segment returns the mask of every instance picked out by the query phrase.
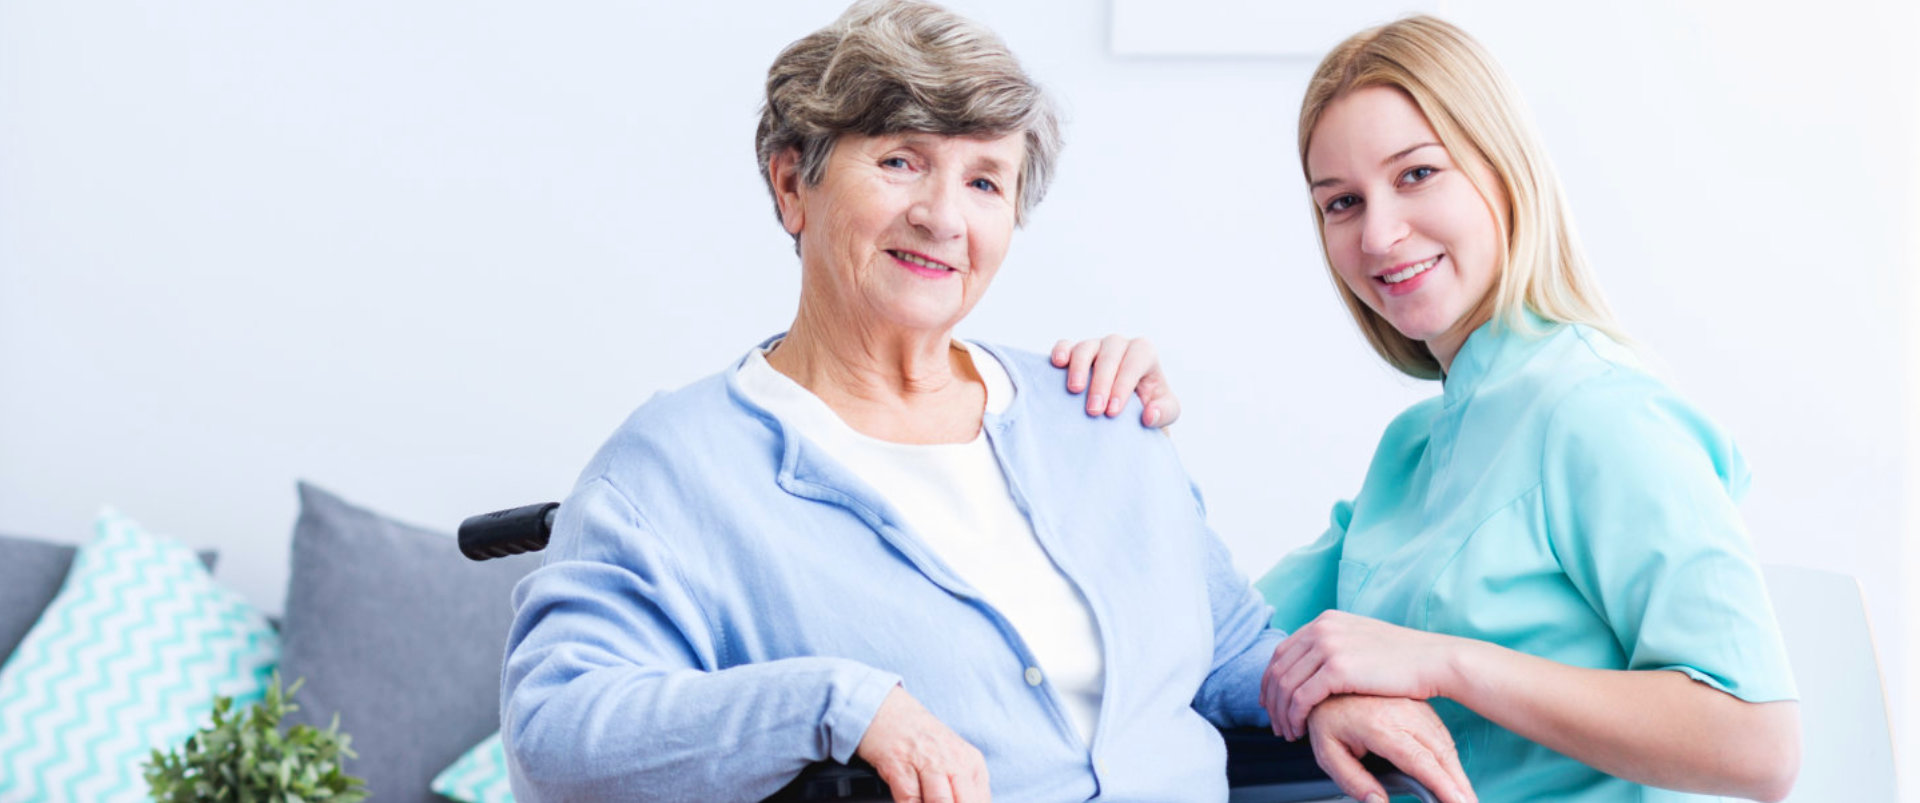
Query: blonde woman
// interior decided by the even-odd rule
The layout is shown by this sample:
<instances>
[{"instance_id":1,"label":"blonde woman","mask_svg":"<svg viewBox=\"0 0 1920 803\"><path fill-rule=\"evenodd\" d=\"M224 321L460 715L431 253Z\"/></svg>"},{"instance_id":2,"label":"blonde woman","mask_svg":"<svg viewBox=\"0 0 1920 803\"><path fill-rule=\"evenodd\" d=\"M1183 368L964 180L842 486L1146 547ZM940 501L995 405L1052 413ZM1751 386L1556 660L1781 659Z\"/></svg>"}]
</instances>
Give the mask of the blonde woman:
<instances>
[{"instance_id":1,"label":"blonde woman","mask_svg":"<svg viewBox=\"0 0 1920 803\"><path fill-rule=\"evenodd\" d=\"M1554 174L1510 83L1490 56L1463 31L1438 19L1416 16L1354 35L1326 56L1308 86L1300 118L1299 149L1325 257L1340 295L1379 356L1408 375L1442 381L1442 395L1415 405L1388 425L1357 498L1336 506L1326 535L1284 559L1256 585L1276 610L1273 625L1289 631L1261 683L1276 731L1298 739L1314 709L1335 695L1364 694L1431 700L1449 728L1476 793L1485 801L1681 801L1699 794L1778 800L1790 790L1799 766L1796 693L1758 567L1734 502L1749 482L1745 464L1727 435L1634 361L1589 274ZM1170 406L1157 369L1123 340L1054 350L1074 389L1123 399L1139 376ZM1351 795L1383 801L1378 784L1336 750L1321 756Z\"/></svg>"}]
</instances>

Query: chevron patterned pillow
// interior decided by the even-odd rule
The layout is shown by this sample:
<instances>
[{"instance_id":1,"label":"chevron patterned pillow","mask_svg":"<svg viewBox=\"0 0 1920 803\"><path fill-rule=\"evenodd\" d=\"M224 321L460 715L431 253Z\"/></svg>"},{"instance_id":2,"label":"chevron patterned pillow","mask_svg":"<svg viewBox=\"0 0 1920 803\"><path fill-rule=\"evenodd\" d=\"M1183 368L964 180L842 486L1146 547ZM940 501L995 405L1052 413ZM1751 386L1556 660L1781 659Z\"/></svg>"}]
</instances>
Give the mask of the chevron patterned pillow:
<instances>
[{"instance_id":1,"label":"chevron patterned pillow","mask_svg":"<svg viewBox=\"0 0 1920 803\"><path fill-rule=\"evenodd\" d=\"M500 734L496 733L466 752L463 756L433 779L431 786L432 792L460 803L513 803L514 799L510 786Z\"/></svg>"},{"instance_id":2,"label":"chevron patterned pillow","mask_svg":"<svg viewBox=\"0 0 1920 803\"><path fill-rule=\"evenodd\" d=\"M128 519L106 510L96 522L96 540L80 549L61 590L0 671L0 803L40 803L44 801L149 801L141 769L153 749L172 750L209 721L214 696L232 696L239 707L261 699L278 658L278 638L264 617L236 594L217 585L192 551L168 539L149 535Z\"/></svg>"}]
</instances>

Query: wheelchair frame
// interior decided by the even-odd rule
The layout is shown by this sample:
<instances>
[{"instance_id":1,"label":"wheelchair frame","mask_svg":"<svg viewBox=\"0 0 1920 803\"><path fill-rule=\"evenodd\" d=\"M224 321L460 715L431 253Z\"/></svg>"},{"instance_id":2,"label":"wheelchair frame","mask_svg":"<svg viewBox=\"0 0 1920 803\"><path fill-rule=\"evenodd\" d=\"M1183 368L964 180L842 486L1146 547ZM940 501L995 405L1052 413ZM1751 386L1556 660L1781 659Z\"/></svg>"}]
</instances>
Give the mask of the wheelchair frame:
<instances>
[{"instance_id":1,"label":"wheelchair frame","mask_svg":"<svg viewBox=\"0 0 1920 803\"><path fill-rule=\"evenodd\" d=\"M1231 803L1283 803L1340 798L1341 790L1319 767L1306 740L1290 742L1257 727L1222 730L1228 753L1227 772ZM548 542L559 502L547 502L472 516L459 525L457 542L462 553L471 560L481 561L543 550ZM869 764L857 758L850 764L818 761L764 803L795 803L819 801L872 802L891 801L890 789ZM1369 756L1361 763L1376 776L1390 795L1412 797L1424 803L1438 803L1428 789L1376 756Z\"/></svg>"}]
</instances>

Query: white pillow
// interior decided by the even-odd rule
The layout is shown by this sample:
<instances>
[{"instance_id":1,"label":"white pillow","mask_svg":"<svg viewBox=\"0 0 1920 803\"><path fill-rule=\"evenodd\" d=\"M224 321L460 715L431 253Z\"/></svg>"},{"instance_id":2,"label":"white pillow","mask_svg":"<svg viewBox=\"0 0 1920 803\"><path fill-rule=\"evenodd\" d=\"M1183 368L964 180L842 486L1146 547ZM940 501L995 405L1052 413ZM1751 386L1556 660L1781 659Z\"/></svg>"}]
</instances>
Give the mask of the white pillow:
<instances>
[{"instance_id":1,"label":"white pillow","mask_svg":"<svg viewBox=\"0 0 1920 803\"><path fill-rule=\"evenodd\" d=\"M264 617L238 595L217 585L191 550L169 539L146 534L136 523L109 510L97 519L95 541L79 549L63 587L0 671L0 803L39 803L43 801L150 801L141 768L155 748L169 753L209 722L214 696L233 696L237 710L261 699L278 659L278 637Z\"/></svg>"}]
</instances>

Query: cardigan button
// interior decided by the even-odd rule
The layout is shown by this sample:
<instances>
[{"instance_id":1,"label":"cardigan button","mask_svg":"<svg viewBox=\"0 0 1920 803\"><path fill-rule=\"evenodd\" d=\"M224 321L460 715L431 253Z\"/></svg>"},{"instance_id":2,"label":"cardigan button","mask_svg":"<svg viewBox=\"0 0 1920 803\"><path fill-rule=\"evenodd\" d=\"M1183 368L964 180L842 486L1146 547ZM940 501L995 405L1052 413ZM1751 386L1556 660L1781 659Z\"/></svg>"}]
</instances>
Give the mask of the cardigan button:
<instances>
[{"instance_id":1,"label":"cardigan button","mask_svg":"<svg viewBox=\"0 0 1920 803\"><path fill-rule=\"evenodd\" d=\"M1038 687L1043 681L1043 676L1040 669L1036 666L1028 666L1024 673L1024 678L1028 685Z\"/></svg>"}]
</instances>

